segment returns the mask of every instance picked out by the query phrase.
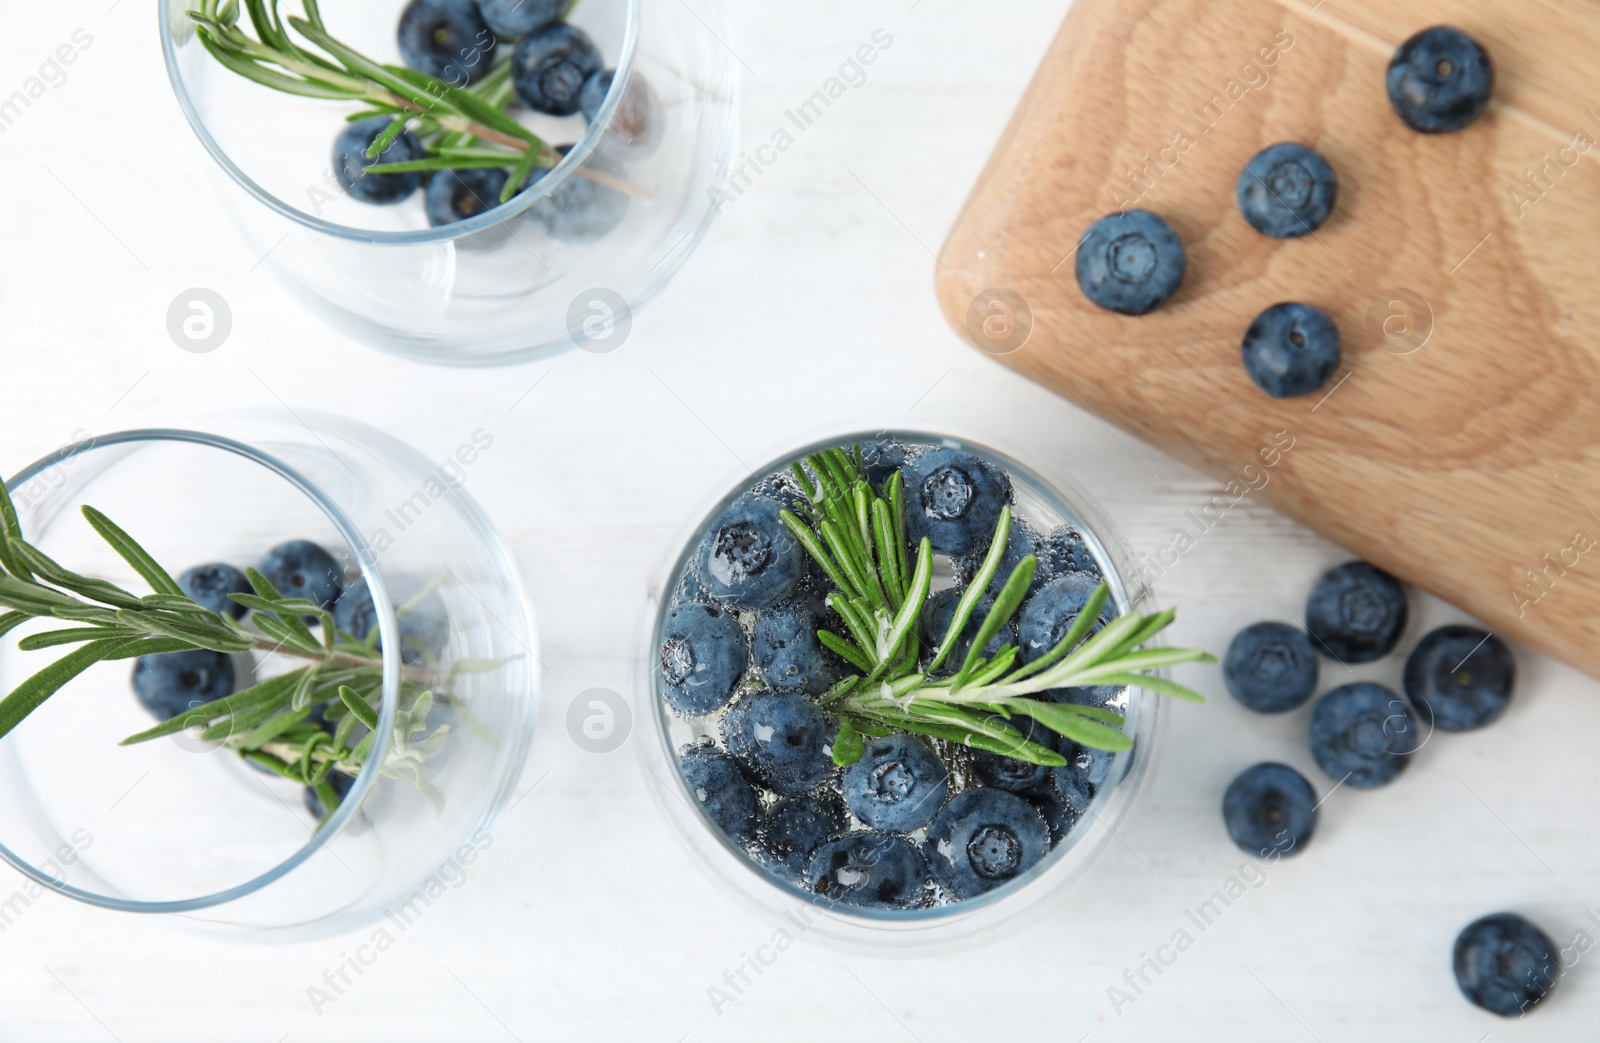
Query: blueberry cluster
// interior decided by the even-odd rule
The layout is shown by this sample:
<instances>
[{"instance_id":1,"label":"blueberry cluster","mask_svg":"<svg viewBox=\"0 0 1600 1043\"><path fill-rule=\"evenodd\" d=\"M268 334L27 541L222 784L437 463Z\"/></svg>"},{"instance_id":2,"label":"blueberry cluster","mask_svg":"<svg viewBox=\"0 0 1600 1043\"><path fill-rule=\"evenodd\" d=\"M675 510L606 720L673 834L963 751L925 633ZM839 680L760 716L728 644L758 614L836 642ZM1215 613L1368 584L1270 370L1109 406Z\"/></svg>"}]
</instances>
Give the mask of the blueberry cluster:
<instances>
[{"instance_id":1,"label":"blueberry cluster","mask_svg":"<svg viewBox=\"0 0 1600 1043\"><path fill-rule=\"evenodd\" d=\"M1182 240L1165 218L1146 210L1125 210L1096 220L1082 236L1075 260L1076 277L1083 294L1097 306L1123 315L1141 316L1161 308L1178 292L1187 270L1187 255ZM1387 94L1398 117L1414 131L1431 134L1459 130L1474 122L1486 109L1494 84L1493 66L1487 52L1467 34L1442 25L1422 31L1405 42L1394 54L1386 75ZM1296 142L1281 142L1258 152L1243 166L1236 185L1236 203L1242 216L1257 232L1276 240L1311 236L1331 218L1338 195L1338 177L1331 165L1317 151ZM1336 325L1325 311L1306 303L1286 302L1270 306L1249 325L1240 347L1244 370L1264 393L1279 399L1308 395L1322 388L1340 366L1343 345Z\"/></svg>"},{"instance_id":2,"label":"blueberry cluster","mask_svg":"<svg viewBox=\"0 0 1600 1043\"><path fill-rule=\"evenodd\" d=\"M839 721L818 701L832 683L859 671L820 644L818 630L843 628L823 600L828 582L780 519L779 511L804 497L796 481L781 472L765 477L721 512L696 544L665 615L660 636L658 687L668 711L691 722L701 739L680 749L679 770L706 817L756 865L774 877L830 902L850 907L909 909L957 903L1002 886L1037 865L1063 840L1111 777L1113 755L1079 746L1020 715L1009 720L1028 739L1061 753L1067 764L1052 768L903 732L866 736L862 758L841 770L831 756ZM927 538L958 584L932 595L922 617L925 648L935 647L984 554L1002 508L1013 500L1012 481L1002 468L963 449L879 440L859 446L864 473L877 488L899 470L906 489L908 542ZM1000 577L1027 554L1041 562L1015 630L1009 628L995 641L1018 644L1023 662L1049 648L1069 629L1101 577L1101 566L1084 537L1067 525L1042 533L1019 516L1012 528ZM1121 709L1127 690L1111 686L1050 692L1052 701ZM976 635L980 610L964 636L967 647ZM960 663L967 649L959 645L949 661Z\"/></svg>"},{"instance_id":3,"label":"blueberry cluster","mask_svg":"<svg viewBox=\"0 0 1600 1043\"><path fill-rule=\"evenodd\" d=\"M461 89L474 88L499 61L508 68L513 98L529 111L555 117L582 116L587 124L595 120L616 78L592 38L580 28L565 23L566 0L411 0L401 14L397 36L403 61L410 68ZM365 154L390 129L391 118L383 115L354 120L335 139L332 167L341 185L357 200L383 206L402 202L423 188L426 217L434 227L472 218L498 205L511 170L498 167L372 173L369 166L424 159L428 149L413 129L402 130L375 158ZM552 237L572 243L603 237L622 220L628 197L596 178L574 176L529 211ZM663 130L662 112L654 90L641 75L630 76L607 133L587 165L600 175L619 175L623 162L648 156L659 145ZM544 177L552 168L538 165L527 176L519 190L526 190ZM500 58L504 47L512 47L509 57ZM557 148L564 157L572 145Z\"/></svg>"}]
</instances>

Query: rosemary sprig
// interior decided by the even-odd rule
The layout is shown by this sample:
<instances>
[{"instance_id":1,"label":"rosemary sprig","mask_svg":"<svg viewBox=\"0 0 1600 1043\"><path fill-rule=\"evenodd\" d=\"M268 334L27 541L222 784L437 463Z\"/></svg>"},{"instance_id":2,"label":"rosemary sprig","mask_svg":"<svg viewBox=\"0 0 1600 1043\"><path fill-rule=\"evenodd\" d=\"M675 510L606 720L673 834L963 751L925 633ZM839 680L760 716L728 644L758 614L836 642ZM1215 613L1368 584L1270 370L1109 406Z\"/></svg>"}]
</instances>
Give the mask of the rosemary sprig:
<instances>
[{"instance_id":1,"label":"rosemary sprig","mask_svg":"<svg viewBox=\"0 0 1600 1043\"><path fill-rule=\"evenodd\" d=\"M983 652L1022 605L1039 564L1035 555L1024 556L1005 580L963 659L950 677L933 676L947 661L997 575L1013 524L1010 506L1002 508L988 552L957 605L946 632L933 649L920 648L919 626L931 586L933 551L926 537L918 543L913 562L905 535L905 490L898 470L878 490L864 477L859 448L827 449L790 466L806 503L780 514L784 524L821 568L833 589L825 600L842 620L846 635L820 629L819 641L860 672L834 683L822 701L843 719L833 750L835 762L846 766L864 755L863 735L882 735L893 729L913 732L1038 764L1059 767L1067 760L1047 746L1027 740L1010 721L1019 714L1081 745L1110 751L1132 747L1121 716L1103 709L1051 702L1033 697L1052 689L1100 685L1135 686L1190 702L1204 702L1198 692L1148 672L1180 663L1217 661L1203 650L1141 647L1175 619L1175 611L1116 617L1090 636L1111 593L1105 582L1098 585L1059 644L1029 664L1017 665L1019 649L1008 643L989 657Z\"/></svg>"},{"instance_id":2,"label":"rosemary sprig","mask_svg":"<svg viewBox=\"0 0 1600 1043\"><path fill-rule=\"evenodd\" d=\"M234 601L253 610L247 623L210 611L186 596L168 571L111 519L88 505L82 509L87 522L153 590L142 597L106 581L71 572L25 540L9 493L0 481L0 637L34 620L56 619L71 625L28 635L17 643L23 652L71 645L75 648L22 682L0 701L0 739L57 692L96 663L183 651L275 653L308 661L302 666L196 708L123 740L125 746L199 728L201 740L228 746L253 763L318 790L327 819L339 802L327 779L334 770L354 777L368 765L383 688L383 658L376 648L376 632L365 641L336 628L332 615L309 600L284 597L259 571L246 570L255 593L230 595ZM423 668L407 667L401 682L401 703L380 772L431 793L425 761L442 750L450 730L445 724L429 732L426 719L435 699ZM319 703L333 733L309 717ZM316 618L321 634L314 633L301 617ZM402 615L418 607L415 599L397 610Z\"/></svg>"}]
</instances>

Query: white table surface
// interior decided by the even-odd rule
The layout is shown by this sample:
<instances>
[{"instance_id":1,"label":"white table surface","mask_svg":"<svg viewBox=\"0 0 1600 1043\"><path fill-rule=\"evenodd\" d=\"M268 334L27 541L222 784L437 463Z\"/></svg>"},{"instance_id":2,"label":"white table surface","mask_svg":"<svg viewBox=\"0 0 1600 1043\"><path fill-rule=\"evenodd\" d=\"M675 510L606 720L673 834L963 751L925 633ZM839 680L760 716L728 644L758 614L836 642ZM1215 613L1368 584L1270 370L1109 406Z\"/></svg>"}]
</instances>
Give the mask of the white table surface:
<instances>
[{"instance_id":1,"label":"white table surface","mask_svg":"<svg viewBox=\"0 0 1600 1043\"><path fill-rule=\"evenodd\" d=\"M1456 992L1447 961L1456 929L1480 914L1507 907L1531 915L1565 946L1599 914L1600 702L1594 681L1520 646L1518 699L1494 729L1431 741L1392 788L1331 795L1315 843L1237 903L1133 1004L1115 1005L1107 988L1189 922L1185 915L1239 871L1243 858L1221 830L1218 799L1231 776L1257 759L1284 759L1328 789L1304 746L1305 710L1282 719L1252 717L1226 696L1214 666L1181 675L1216 697L1207 707L1178 706L1139 809L1085 879L1011 934L957 956L912 960L833 951L803 939L720 1014L706 991L772 928L714 887L658 820L635 756L583 753L562 725L568 702L591 686L628 691L635 620L647 581L688 515L773 448L828 429L887 420L975 427L1071 472L1112 511L1138 549L1153 551L1217 485L1004 370L959 342L935 309L931 258L1064 12L1063 0L1008 0L1004 14L951 0L783 0L733 5L731 44L745 64L743 133L759 141L879 26L895 37L864 86L848 94L727 213L666 295L640 314L624 349L497 372L448 372L401 363L344 340L299 309L235 237L208 185L205 156L176 108L162 68L150 0L11 1L0 43L0 95L8 93L79 26L94 37L68 74L0 137L0 470L11 471L87 430L152 424L218 405L343 411L441 456L481 424L503 445L474 468L469 485L513 547L541 618L546 697L523 786L539 790L495 825L495 842L471 874L335 1002L314 1013L307 989L369 933L284 945L42 898L0 936L0 1038L68 1040L917 1040L1396 1040L1571 1039L1590 1036L1600 1010L1599 955L1578 958L1552 1001L1523 1022L1504 1022L1470 1008ZM1160 583L1162 599L1183 607L1173 638L1219 650L1242 623L1286 615L1340 550L1249 501L1229 513ZM197 284L222 292L235 314L229 343L209 355L179 352L164 327L169 301ZM1460 614L1419 594L1414 604L1427 625ZM1357 673L1398 682L1398 658ZM0 869L0 899L22 880Z\"/></svg>"}]
</instances>

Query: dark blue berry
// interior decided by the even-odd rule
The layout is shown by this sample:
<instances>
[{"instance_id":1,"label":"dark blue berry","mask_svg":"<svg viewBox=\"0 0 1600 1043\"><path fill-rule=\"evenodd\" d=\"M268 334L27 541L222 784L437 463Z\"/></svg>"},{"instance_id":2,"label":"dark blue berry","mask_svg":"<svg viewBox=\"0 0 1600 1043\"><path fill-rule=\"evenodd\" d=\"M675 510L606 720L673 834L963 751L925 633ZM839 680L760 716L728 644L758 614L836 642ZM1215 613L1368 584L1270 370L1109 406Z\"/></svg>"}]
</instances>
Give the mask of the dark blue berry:
<instances>
[{"instance_id":1,"label":"dark blue berry","mask_svg":"<svg viewBox=\"0 0 1600 1043\"><path fill-rule=\"evenodd\" d=\"M1318 581L1308 599L1306 609L1306 629L1319 651L1345 663L1369 662L1388 654L1396 645L1408 619L1408 608L1404 589L1394 577L1364 562L1351 562L1327 571Z\"/></svg>"},{"instance_id":2,"label":"dark blue berry","mask_svg":"<svg viewBox=\"0 0 1600 1043\"><path fill-rule=\"evenodd\" d=\"M1081 816L1052 784L1018 794L1044 819L1049 829L1051 847L1059 844L1076 825Z\"/></svg>"},{"instance_id":3,"label":"dark blue berry","mask_svg":"<svg viewBox=\"0 0 1600 1043\"><path fill-rule=\"evenodd\" d=\"M860 443L861 461L865 475L874 488L881 490L894 472L904 466L907 458L906 447L897 441L880 439Z\"/></svg>"},{"instance_id":4,"label":"dark blue berry","mask_svg":"<svg viewBox=\"0 0 1600 1043\"><path fill-rule=\"evenodd\" d=\"M1454 944L1452 962L1457 985L1468 1001L1489 1012L1506 1017L1519 1016L1546 998L1553 989L1562 972L1556 945L1540 928L1522 916L1512 913L1497 913L1480 918L1462 929Z\"/></svg>"},{"instance_id":5,"label":"dark blue berry","mask_svg":"<svg viewBox=\"0 0 1600 1043\"><path fill-rule=\"evenodd\" d=\"M1341 358L1341 340L1337 327L1326 313L1312 306L1296 303L1280 303L1269 308L1256 318L1247 329L1241 345L1241 355L1246 372L1262 391L1276 398L1289 398L1309 394L1321 388L1339 367Z\"/></svg>"},{"instance_id":6,"label":"dark blue berry","mask_svg":"<svg viewBox=\"0 0 1600 1043\"><path fill-rule=\"evenodd\" d=\"M949 791L948 773L943 763L925 743L907 734L867 739L863 758L845 769L842 784L844 797L851 811L870 828L892 832L909 833L927 824L942 806Z\"/></svg>"},{"instance_id":7,"label":"dark blue berry","mask_svg":"<svg viewBox=\"0 0 1600 1043\"><path fill-rule=\"evenodd\" d=\"M1041 861L1050 848L1050 832L1041 814L1019 796L1003 790L985 787L965 790L944 806L928 829L926 851L934 879L956 899L969 899L1009 882Z\"/></svg>"},{"instance_id":8,"label":"dark blue berry","mask_svg":"<svg viewBox=\"0 0 1600 1043\"><path fill-rule=\"evenodd\" d=\"M938 448L924 452L909 465L905 474L907 527L913 547L926 536L935 552L958 556L986 552L991 542L1000 513L1012 496L1008 477L993 465L965 451L952 448Z\"/></svg>"},{"instance_id":9,"label":"dark blue berry","mask_svg":"<svg viewBox=\"0 0 1600 1043\"><path fill-rule=\"evenodd\" d=\"M1404 671L1404 689L1420 720L1446 731L1467 731L1493 723L1505 710L1511 697L1515 668L1510 649L1497 637L1479 628L1448 624L1429 633L1420 641L1407 660Z\"/></svg>"},{"instance_id":10,"label":"dark blue berry","mask_svg":"<svg viewBox=\"0 0 1600 1043\"><path fill-rule=\"evenodd\" d=\"M299 598L309 600L324 609L329 609L336 603L344 588L344 572L336 559L319 545L305 540L293 540L275 546L262 560L256 568L284 598Z\"/></svg>"},{"instance_id":11,"label":"dark blue berry","mask_svg":"<svg viewBox=\"0 0 1600 1043\"><path fill-rule=\"evenodd\" d=\"M931 596L924 607L920 622L924 651L930 655L944 639L964 591L959 588L949 588ZM985 594L974 608L965 626L940 666L933 674L938 677L949 676L961 668L983 622L994 603L994 597ZM1014 618L1007 621L996 636L987 644L982 653L985 657L993 657L1006 643L1015 644L1017 640L1016 622Z\"/></svg>"},{"instance_id":12,"label":"dark blue berry","mask_svg":"<svg viewBox=\"0 0 1600 1043\"><path fill-rule=\"evenodd\" d=\"M844 673L844 666L820 644L817 633L823 624L824 609L820 600L813 596L795 600L762 612L756 620L752 641L752 653L757 670L771 687L779 691L819 695Z\"/></svg>"},{"instance_id":13,"label":"dark blue berry","mask_svg":"<svg viewBox=\"0 0 1600 1043\"><path fill-rule=\"evenodd\" d=\"M726 711L720 725L724 744L748 776L779 795L793 795L814 789L832 773L831 745L837 729L814 703L804 696L762 690L745 694Z\"/></svg>"},{"instance_id":14,"label":"dark blue berry","mask_svg":"<svg viewBox=\"0 0 1600 1043\"><path fill-rule=\"evenodd\" d=\"M1318 677L1318 663L1315 650L1307 634L1295 627L1277 622L1260 622L1247 627L1236 635L1230 644L1222 664L1223 678L1230 693L1245 707L1259 713L1283 713L1301 706L1314 694Z\"/></svg>"},{"instance_id":15,"label":"dark blue berry","mask_svg":"<svg viewBox=\"0 0 1600 1043\"><path fill-rule=\"evenodd\" d=\"M356 781L354 777L338 771L331 771L326 779L341 803L345 799ZM321 798L314 787L305 786L303 796L304 805L313 818L319 821L324 817L324 808Z\"/></svg>"},{"instance_id":16,"label":"dark blue berry","mask_svg":"<svg viewBox=\"0 0 1600 1043\"><path fill-rule=\"evenodd\" d=\"M787 599L794 593L806 571L806 553L779 518L780 506L774 500L748 495L736 500L711 525L697 551L696 562L702 584L711 594L729 605L746 610L761 609Z\"/></svg>"},{"instance_id":17,"label":"dark blue berry","mask_svg":"<svg viewBox=\"0 0 1600 1043\"><path fill-rule=\"evenodd\" d=\"M402 663L415 666L439 663L448 640L448 626L442 601L435 594L398 618ZM378 627L378 614L366 580L363 576L341 594L332 611L336 628L364 642ZM381 639L373 646L382 649Z\"/></svg>"},{"instance_id":18,"label":"dark blue berry","mask_svg":"<svg viewBox=\"0 0 1600 1043\"><path fill-rule=\"evenodd\" d=\"M423 158L423 147L419 139L408 130L403 131L377 158L368 158L366 152L393 122L389 116L377 116L348 124L338 136L334 144L332 165L338 182L354 199L371 204L386 205L399 203L410 197L421 184L421 172L391 173L368 173L367 168L376 164L412 161Z\"/></svg>"},{"instance_id":19,"label":"dark blue berry","mask_svg":"<svg viewBox=\"0 0 1600 1043\"><path fill-rule=\"evenodd\" d=\"M438 170L429 182L424 194L425 212L431 226L439 226L462 221L475 217L499 205L500 197L508 176L506 170L496 169Z\"/></svg>"},{"instance_id":20,"label":"dark blue berry","mask_svg":"<svg viewBox=\"0 0 1600 1043\"><path fill-rule=\"evenodd\" d=\"M513 89L521 101L534 111L559 116L570 115L579 111L579 96L586 81L603 67L602 56L590 37L581 29L562 23L544 27L525 36L516 44L511 63Z\"/></svg>"},{"instance_id":21,"label":"dark blue berry","mask_svg":"<svg viewBox=\"0 0 1600 1043\"><path fill-rule=\"evenodd\" d=\"M715 604L691 602L677 605L670 610L664 625L659 667L664 686L664 699L674 712L687 716L701 716L715 712L731 700L748 666L749 656L745 634L731 613Z\"/></svg>"},{"instance_id":22,"label":"dark blue berry","mask_svg":"<svg viewBox=\"0 0 1600 1043\"><path fill-rule=\"evenodd\" d=\"M222 562L193 567L180 575L177 581L184 594L202 607L220 615L241 620L249 611L246 607L229 599L230 594L252 594L253 590L243 572L231 565Z\"/></svg>"},{"instance_id":23,"label":"dark blue berry","mask_svg":"<svg viewBox=\"0 0 1600 1043\"><path fill-rule=\"evenodd\" d=\"M474 0L412 0L402 12L398 32L399 49L403 60L408 67L442 80L452 87L465 88L472 79L488 71L496 41Z\"/></svg>"},{"instance_id":24,"label":"dark blue berry","mask_svg":"<svg viewBox=\"0 0 1600 1043\"><path fill-rule=\"evenodd\" d=\"M1019 657L1023 663L1030 662L1053 649L1066 635L1076 621L1078 614L1100 582L1098 576L1080 572L1068 572L1048 582L1024 604L1018 623ZM1106 622L1112 609L1108 599L1091 634Z\"/></svg>"},{"instance_id":25,"label":"dark blue berry","mask_svg":"<svg viewBox=\"0 0 1600 1043\"><path fill-rule=\"evenodd\" d=\"M1027 591L1032 594L1051 577L1043 562L1040 537L1027 522L1019 518L1013 518L1006 546L989 587L989 592L997 596L1025 556L1033 555L1036 559L1036 569ZM953 566L957 576L963 584L969 584L982 566L988 547L984 553L954 560Z\"/></svg>"},{"instance_id":26,"label":"dark blue berry","mask_svg":"<svg viewBox=\"0 0 1600 1043\"><path fill-rule=\"evenodd\" d=\"M758 828L755 856L764 867L782 877L798 882L803 880L813 854L820 845L844 832L847 826L845 805L838 795L829 790L823 789L812 793L780 798L767 809Z\"/></svg>"},{"instance_id":27,"label":"dark blue berry","mask_svg":"<svg viewBox=\"0 0 1600 1043\"><path fill-rule=\"evenodd\" d=\"M1286 142L1273 145L1256 154L1244 167L1238 179L1236 190L1238 206L1243 216L1259 232L1274 239L1290 239L1308 235L1322 227L1330 217L1337 198L1338 182L1334 170L1317 151L1296 143Z\"/></svg>"},{"instance_id":28,"label":"dark blue berry","mask_svg":"<svg viewBox=\"0 0 1600 1043\"><path fill-rule=\"evenodd\" d=\"M1103 574L1100 565L1082 535L1069 525L1064 525L1055 529L1040 542L1039 551L1041 570L1052 576L1069 571L1076 571L1092 574L1098 579Z\"/></svg>"},{"instance_id":29,"label":"dark blue berry","mask_svg":"<svg viewBox=\"0 0 1600 1043\"><path fill-rule=\"evenodd\" d=\"M1089 301L1107 310L1126 315L1144 315L1164 305L1178 290L1186 273L1186 251L1179 237L1166 221L1148 210L1132 210L1109 215L1093 223L1084 235L1075 260L1077 282Z\"/></svg>"},{"instance_id":30,"label":"dark blue berry","mask_svg":"<svg viewBox=\"0 0 1600 1043\"><path fill-rule=\"evenodd\" d=\"M706 740L699 743L684 746L679 752L679 770L694 798L711 820L736 843L746 843L754 837L758 821L759 799L733 759Z\"/></svg>"},{"instance_id":31,"label":"dark blue berry","mask_svg":"<svg viewBox=\"0 0 1600 1043\"><path fill-rule=\"evenodd\" d=\"M1495 75L1490 55L1470 36L1452 27L1439 26L1421 31L1403 43L1391 59L1386 76L1388 95L1395 112L1408 127L1420 133L1433 134L1460 130L1481 117L1493 92Z\"/></svg>"},{"instance_id":32,"label":"dark blue berry","mask_svg":"<svg viewBox=\"0 0 1600 1043\"><path fill-rule=\"evenodd\" d=\"M1417 729L1404 701L1389 689L1376 683L1358 682L1336 688L1320 698L1313 709L1310 725L1310 748L1320 768L1332 778L1358 789L1378 788L1390 782L1404 769L1417 745Z\"/></svg>"},{"instance_id":33,"label":"dark blue berry","mask_svg":"<svg viewBox=\"0 0 1600 1043\"><path fill-rule=\"evenodd\" d=\"M1049 787L1052 779L1052 767L985 750L973 749L970 756L970 765L973 776L982 784L1020 793ZM1021 714L1013 714L1005 723L1019 733L1023 740L1035 743L1048 749L1056 747L1058 739L1055 734L1031 718Z\"/></svg>"},{"instance_id":34,"label":"dark blue berry","mask_svg":"<svg viewBox=\"0 0 1600 1043\"><path fill-rule=\"evenodd\" d=\"M1115 762L1115 754L1109 751L1082 746L1069 740L1060 739L1060 752L1068 762L1065 766L1053 768L1051 772L1055 787L1076 813L1085 813L1097 794L1106 785Z\"/></svg>"},{"instance_id":35,"label":"dark blue berry","mask_svg":"<svg viewBox=\"0 0 1600 1043\"><path fill-rule=\"evenodd\" d=\"M478 7L483 18L492 32L505 37L518 37L561 20L570 0L478 0Z\"/></svg>"},{"instance_id":36,"label":"dark blue berry","mask_svg":"<svg viewBox=\"0 0 1600 1043\"><path fill-rule=\"evenodd\" d=\"M664 122L659 101L654 90L643 76L636 71L630 77L598 147L615 158L638 159L653 153L664 137ZM579 95L579 108L588 122L593 122L611 89L616 70L605 70L589 76Z\"/></svg>"},{"instance_id":37,"label":"dark blue berry","mask_svg":"<svg viewBox=\"0 0 1600 1043\"><path fill-rule=\"evenodd\" d=\"M807 875L808 885L813 892L831 901L859 907L897 909L921 907L927 902L928 866L922 852L903 837L877 832L855 832L825 843L814 854Z\"/></svg>"},{"instance_id":38,"label":"dark blue berry","mask_svg":"<svg viewBox=\"0 0 1600 1043\"><path fill-rule=\"evenodd\" d=\"M1223 799L1222 814L1229 836L1242 851L1254 857L1266 857L1274 851L1282 858L1296 853L1312 838L1317 822L1317 796L1309 782L1296 770L1283 764L1269 762L1254 765L1237 776L1228 787Z\"/></svg>"},{"instance_id":39,"label":"dark blue berry","mask_svg":"<svg viewBox=\"0 0 1600 1043\"><path fill-rule=\"evenodd\" d=\"M614 189L599 183L574 170L549 195L535 203L529 210L530 215L541 224L552 237L565 242L588 242L603 237L621 222L628 204L627 197ZM612 174L608 163L594 154L585 164L585 169ZM524 190L544 178L554 167L536 167L524 183ZM559 146L557 150L564 155L570 150L570 146Z\"/></svg>"},{"instance_id":40,"label":"dark blue berry","mask_svg":"<svg viewBox=\"0 0 1600 1043\"><path fill-rule=\"evenodd\" d=\"M754 496L770 499L778 503L780 508L799 515L810 506L810 502L791 473L785 470L770 474L757 483L750 493Z\"/></svg>"},{"instance_id":41,"label":"dark blue berry","mask_svg":"<svg viewBox=\"0 0 1600 1043\"><path fill-rule=\"evenodd\" d=\"M141 706L164 722L194 707L234 694L235 674L230 656L206 649L145 656L137 659L132 676L133 687Z\"/></svg>"}]
</instances>

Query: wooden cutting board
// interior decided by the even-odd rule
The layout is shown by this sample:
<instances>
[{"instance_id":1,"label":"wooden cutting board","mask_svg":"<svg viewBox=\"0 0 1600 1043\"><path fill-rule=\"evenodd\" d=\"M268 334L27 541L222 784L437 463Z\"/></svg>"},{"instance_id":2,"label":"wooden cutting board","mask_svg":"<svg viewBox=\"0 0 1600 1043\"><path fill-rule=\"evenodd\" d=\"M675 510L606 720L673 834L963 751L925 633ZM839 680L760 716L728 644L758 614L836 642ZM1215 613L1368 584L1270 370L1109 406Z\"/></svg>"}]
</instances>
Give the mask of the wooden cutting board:
<instances>
[{"instance_id":1,"label":"wooden cutting board","mask_svg":"<svg viewBox=\"0 0 1600 1043\"><path fill-rule=\"evenodd\" d=\"M942 250L936 280L947 319L980 349L1110 421L1226 482L1276 457L1259 498L1370 561L1456 604L1498 629L1600 677L1600 145L1600 2L1573 0L1077 0ZM1072 254L1088 224L1126 204L1161 213L1186 242L1189 273L1176 298L1156 314L1130 319L1094 308L1077 289ZM1392 51L1415 31L1437 23L1461 27L1488 48L1498 72L1495 100L1481 121L1457 134L1424 137L1407 130L1390 110L1383 79ZM1243 164L1262 147L1290 139L1319 149L1341 178L1336 214L1313 238L1278 242L1259 235L1238 214L1233 188ZM1338 322L1345 363L1323 393L1279 402L1261 393L1242 370L1239 343L1246 325L1266 306L1291 299L1318 305ZM1272 454L1282 431L1294 438L1290 453Z\"/></svg>"}]
</instances>

